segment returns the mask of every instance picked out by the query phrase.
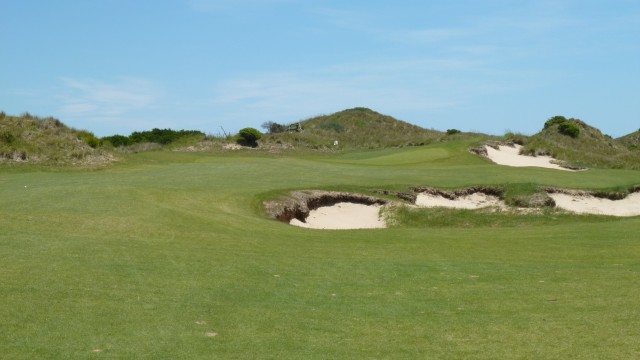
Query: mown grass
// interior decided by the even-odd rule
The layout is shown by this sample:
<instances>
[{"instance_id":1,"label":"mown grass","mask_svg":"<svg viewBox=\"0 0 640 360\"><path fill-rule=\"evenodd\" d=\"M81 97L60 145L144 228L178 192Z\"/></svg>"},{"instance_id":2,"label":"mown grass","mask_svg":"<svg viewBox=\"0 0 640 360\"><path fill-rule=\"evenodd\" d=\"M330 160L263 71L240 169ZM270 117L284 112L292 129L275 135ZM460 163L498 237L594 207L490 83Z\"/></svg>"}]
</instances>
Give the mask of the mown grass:
<instances>
[{"instance_id":1,"label":"mown grass","mask_svg":"<svg viewBox=\"0 0 640 360\"><path fill-rule=\"evenodd\" d=\"M638 277L640 270L639 217L619 219L563 215L557 219L517 217L516 223L480 224L484 216L473 213L445 215L438 226L415 224L380 230L325 231L296 228L263 217L260 201L294 189L324 188L375 189L405 189L416 184L451 188L481 184L530 184L589 189L623 188L640 183L640 172L625 170L595 170L573 173L550 170L496 166L467 152L469 141L391 150L350 152L338 155L278 156L255 152L200 154L159 151L130 155L116 166L98 171L55 171L33 169L0 169L0 334L0 352L3 358L203 358L637 358L640 353L637 325L640 320ZM476 222L468 225L456 220L465 217Z\"/></svg>"}]
</instances>

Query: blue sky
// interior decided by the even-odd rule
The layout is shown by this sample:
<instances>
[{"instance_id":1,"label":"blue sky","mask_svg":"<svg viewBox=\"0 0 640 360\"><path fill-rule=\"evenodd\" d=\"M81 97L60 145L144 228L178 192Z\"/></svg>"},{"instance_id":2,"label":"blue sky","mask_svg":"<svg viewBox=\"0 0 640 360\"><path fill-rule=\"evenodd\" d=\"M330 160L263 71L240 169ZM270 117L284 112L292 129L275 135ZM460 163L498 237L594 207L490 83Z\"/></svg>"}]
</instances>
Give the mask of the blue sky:
<instances>
[{"instance_id":1,"label":"blue sky","mask_svg":"<svg viewBox=\"0 0 640 360\"><path fill-rule=\"evenodd\" d=\"M556 115L579 118L613 136L621 136L640 128L640 0L580 1L516 1L500 0L422 1L218 0L88 0L0 0L0 109L12 115L27 112L41 116L54 116L73 127L90 130L100 136L159 128L194 129L216 134L249 126L259 128L264 121L287 123L360 105L423 127L444 130L451 128L497 134L510 130L530 134L538 132L547 118Z\"/></svg>"}]
</instances>

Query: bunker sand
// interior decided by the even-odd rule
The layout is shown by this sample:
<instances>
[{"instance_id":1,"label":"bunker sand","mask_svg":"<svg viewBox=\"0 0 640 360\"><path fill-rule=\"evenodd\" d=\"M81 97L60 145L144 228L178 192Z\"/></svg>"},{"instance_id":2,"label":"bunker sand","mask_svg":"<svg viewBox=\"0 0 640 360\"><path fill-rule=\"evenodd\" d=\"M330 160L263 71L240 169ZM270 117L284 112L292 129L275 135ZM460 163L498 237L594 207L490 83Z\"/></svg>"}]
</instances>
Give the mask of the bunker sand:
<instances>
[{"instance_id":1,"label":"bunker sand","mask_svg":"<svg viewBox=\"0 0 640 360\"><path fill-rule=\"evenodd\" d=\"M426 193L417 194L416 206L421 207L443 207L463 209L478 209L492 206L496 206L502 208L506 207L503 201L498 198L498 197L477 192L470 194L457 197L453 199L450 199L443 196Z\"/></svg>"},{"instance_id":2,"label":"bunker sand","mask_svg":"<svg viewBox=\"0 0 640 360\"><path fill-rule=\"evenodd\" d=\"M301 227L319 229L361 229L382 228L386 227L385 221L379 217L381 205L368 205L345 202L341 202L331 206L323 206L311 211L305 222L295 219L290 220L290 224Z\"/></svg>"},{"instance_id":3,"label":"bunker sand","mask_svg":"<svg viewBox=\"0 0 640 360\"><path fill-rule=\"evenodd\" d=\"M496 149L490 146L485 146L487 153L487 157L496 164L517 167L538 167L554 169L566 171L576 171L571 169L565 168L555 163L554 164L555 159L548 156L529 156L518 154L522 146L518 145L510 146L501 145Z\"/></svg>"},{"instance_id":4,"label":"bunker sand","mask_svg":"<svg viewBox=\"0 0 640 360\"><path fill-rule=\"evenodd\" d=\"M636 216L640 215L640 192L636 192L620 200L612 200L603 198L599 198L592 195L580 194L576 195L572 194L556 193L548 194L556 201L556 206L571 212L582 214L607 215L625 217Z\"/></svg>"}]
</instances>

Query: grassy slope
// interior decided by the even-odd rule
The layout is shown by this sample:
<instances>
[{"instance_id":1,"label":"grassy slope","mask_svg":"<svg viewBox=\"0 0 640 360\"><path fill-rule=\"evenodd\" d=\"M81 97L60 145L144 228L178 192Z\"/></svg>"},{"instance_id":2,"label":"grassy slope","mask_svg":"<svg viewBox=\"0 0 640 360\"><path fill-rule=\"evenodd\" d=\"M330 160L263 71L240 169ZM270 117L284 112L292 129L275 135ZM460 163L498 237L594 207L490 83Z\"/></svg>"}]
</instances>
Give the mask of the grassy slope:
<instances>
[{"instance_id":1,"label":"grassy slope","mask_svg":"<svg viewBox=\"0 0 640 360\"><path fill-rule=\"evenodd\" d=\"M621 137L616 139L616 141L631 150L640 150L640 130L634 132Z\"/></svg>"},{"instance_id":2,"label":"grassy slope","mask_svg":"<svg viewBox=\"0 0 640 360\"><path fill-rule=\"evenodd\" d=\"M114 160L114 156L103 149L94 149L80 138L84 135L97 140L94 135L86 131L79 131L68 127L57 119L51 118L40 118L27 114L20 116L9 116L0 111L0 164L25 164L25 163L42 165L95 167L105 165Z\"/></svg>"},{"instance_id":3,"label":"grassy slope","mask_svg":"<svg viewBox=\"0 0 640 360\"><path fill-rule=\"evenodd\" d=\"M568 120L580 128L580 133L576 139L559 133L558 124L553 125L530 137L527 141L523 150L527 153L534 154L550 154L557 159L566 161L575 166L610 168L626 168L640 170L640 153L631 151L625 146L602 134L598 129L594 128L579 120Z\"/></svg>"},{"instance_id":4,"label":"grassy slope","mask_svg":"<svg viewBox=\"0 0 640 360\"><path fill-rule=\"evenodd\" d=\"M589 220L543 225L523 223L517 228L396 228L381 230L321 231L296 228L262 218L259 201L287 189L329 187L366 188L400 188L415 184L454 187L482 183L535 183L578 188L607 188L640 183L640 172L624 170L593 170L576 174L545 169L499 167L466 152L469 143L445 143L425 147L358 152L338 156L270 157L250 152L218 155L157 152L138 154L126 164L95 172L46 172L12 169L0 173L0 285L0 353L9 358L254 358L637 358L640 353L637 325L640 320L638 277L640 249L637 239L640 217L593 223Z\"/></svg>"},{"instance_id":5,"label":"grassy slope","mask_svg":"<svg viewBox=\"0 0 640 360\"><path fill-rule=\"evenodd\" d=\"M304 131L300 133L283 133L268 135L260 143L267 144L279 142L291 144L297 147L308 147L318 149L384 148L389 147L407 146L430 143L444 135L440 132L425 129L376 112L365 108L354 108L327 115L315 117L301 122ZM333 146L333 140L338 140L339 146Z\"/></svg>"}]
</instances>

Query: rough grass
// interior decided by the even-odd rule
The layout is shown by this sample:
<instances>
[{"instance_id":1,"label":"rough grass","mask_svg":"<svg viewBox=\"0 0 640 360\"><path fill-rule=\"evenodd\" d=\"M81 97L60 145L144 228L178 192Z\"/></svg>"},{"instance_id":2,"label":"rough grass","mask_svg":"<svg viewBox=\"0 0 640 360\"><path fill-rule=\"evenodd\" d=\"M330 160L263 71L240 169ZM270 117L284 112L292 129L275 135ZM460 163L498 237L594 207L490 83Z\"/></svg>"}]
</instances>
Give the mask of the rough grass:
<instances>
[{"instance_id":1,"label":"rough grass","mask_svg":"<svg viewBox=\"0 0 640 360\"><path fill-rule=\"evenodd\" d=\"M561 210L549 209L539 209L526 211L522 210L501 210L492 207L476 210L441 208L410 208L405 206L393 208L385 214L395 227L440 228L477 228L484 227L493 228L549 226L554 225L566 226L572 224L609 222L620 220L611 216L573 215Z\"/></svg>"},{"instance_id":2,"label":"rough grass","mask_svg":"<svg viewBox=\"0 0 640 360\"><path fill-rule=\"evenodd\" d=\"M640 152L635 152L596 129L579 120L566 120L571 124L576 126L580 131L576 138L562 134L559 130L559 124L552 125L527 139L522 151L527 154L534 155L540 154L550 155L559 160L563 160L576 167L622 168L640 170Z\"/></svg>"},{"instance_id":3,"label":"rough grass","mask_svg":"<svg viewBox=\"0 0 640 360\"><path fill-rule=\"evenodd\" d=\"M35 165L89 167L98 167L107 165L117 159L112 153L102 148L95 148L98 144L98 139L90 132L83 130L78 130L70 128L55 118L40 118L27 113L20 116L10 116L0 111L0 165Z\"/></svg>"},{"instance_id":4,"label":"rough grass","mask_svg":"<svg viewBox=\"0 0 640 360\"><path fill-rule=\"evenodd\" d=\"M640 270L639 217L619 219L558 215L558 219L517 217L495 224L477 224L484 217L477 214L444 214L439 226L413 225L381 230L325 231L296 228L263 217L262 201L294 189L405 189L416 184L452 188L480 184L530 184L585 189L627 188L640 182L640 172L625 170L600 170L572 173L543 169L501 167L468 153L469 141L403 149L349 152L338 155L275 156L256 152L213 154L160 151L128 155L127 161L110 168L91 172L13 168L0 172L0 334L0 352L3 358L190 358L312 358L602 358L633 359L640 355L637 325L640 320L638 276ZM459 223L465 216L472 224Z\"/></svg>"},{"instance_id":5,"label":"rough grass","mask_svg":"<svg viewBox=\"0 0 640 360\"><path fill-rule=\"evenodd\" d=\"M616 139L616 143L617 142L625 146L630 150L635 151L640 151L640 130L634 132Z\"/></svg>"},{"instance_id":6,"label":"rough grass","mask_svg":"<svg viewBox=\"0 0 640 360\"><path fill-rule=\"evenodd\" d=\"M335 150L361 148L368 149L409 146L424 145L446 136L442 133L434 130L429 130L396 119L365 108L354 108L328 115L320 116L301 121L303 132L290 132L271 134L262 139L260 144L286 143L294 146L325 150ZM333 144L337 139L338 145Z\"/></svg>"}]
</instances>

